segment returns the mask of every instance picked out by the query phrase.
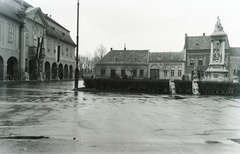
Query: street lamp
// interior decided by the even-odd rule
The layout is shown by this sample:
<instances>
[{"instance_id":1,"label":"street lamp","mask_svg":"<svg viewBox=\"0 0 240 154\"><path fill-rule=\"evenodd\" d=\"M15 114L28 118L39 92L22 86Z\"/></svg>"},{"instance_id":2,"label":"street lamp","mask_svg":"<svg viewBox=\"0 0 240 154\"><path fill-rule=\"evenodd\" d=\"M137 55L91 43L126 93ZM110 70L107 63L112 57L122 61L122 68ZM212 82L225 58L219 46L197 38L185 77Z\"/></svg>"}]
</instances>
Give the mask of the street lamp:
<instances>
[{"instance_id":1,"label":"street lamp","mask_svg":"<svg viewBox=\"0 0 240 154\"><path fill-rule=\"evenodd\" d=\"M79 47L78 49L79 43L79 0L78 0L77 7L77 35L76 40L77 38L76 42L77 40L76 44L77 42L76 55L76 61L75 76L75 89L79 88L78 87L79 72L78 63L78 51Z\"/></svg>"}]
</instances>

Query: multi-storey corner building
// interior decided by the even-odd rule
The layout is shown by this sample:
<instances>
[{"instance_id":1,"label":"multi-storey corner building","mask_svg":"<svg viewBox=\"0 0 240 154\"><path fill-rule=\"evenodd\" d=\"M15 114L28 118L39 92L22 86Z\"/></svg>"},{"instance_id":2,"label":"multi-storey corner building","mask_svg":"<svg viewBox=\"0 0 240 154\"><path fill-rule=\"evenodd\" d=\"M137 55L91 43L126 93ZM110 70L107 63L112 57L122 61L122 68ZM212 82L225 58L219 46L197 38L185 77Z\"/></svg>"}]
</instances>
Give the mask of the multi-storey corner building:
<instances>
[{"instance_id":1,"label":"multi-storey corner building","mask_svg":"<svg viewBox=\"0 0 240 154\"><path fill-rule=\"evenodd\" d=\"M240 48L230 47L229 40L227 34L224 33L219 17L214 31L210 36L206 36L204 32L202 36L189 36L185 33L185 42L184 49L186 52L186 66L185 64L186 71L186 75L192 78L194 69L197 73L197 75L200 80L209 80L211 73L212 75L211 79L216 80L221 76L226 81L233 81L233 76L234 70L240 70L240 62L239 64L240 56ZM217 56L217 58L214 57Z\"/></svg>"},{"instance_id":2,"label":"multi-storey corner building","mask_svg":"<svg viewBox=\"0 0 240 154\"><path fill-rule=\"evenodd\" d=\"M75 45L70 36L70 32L51 18L44 14L39 7L36 8L21 0L1 0L0 3L0 80L29 80L64 79L73 79L73 68L75 68Z\"/></svg>"}]
</instances>

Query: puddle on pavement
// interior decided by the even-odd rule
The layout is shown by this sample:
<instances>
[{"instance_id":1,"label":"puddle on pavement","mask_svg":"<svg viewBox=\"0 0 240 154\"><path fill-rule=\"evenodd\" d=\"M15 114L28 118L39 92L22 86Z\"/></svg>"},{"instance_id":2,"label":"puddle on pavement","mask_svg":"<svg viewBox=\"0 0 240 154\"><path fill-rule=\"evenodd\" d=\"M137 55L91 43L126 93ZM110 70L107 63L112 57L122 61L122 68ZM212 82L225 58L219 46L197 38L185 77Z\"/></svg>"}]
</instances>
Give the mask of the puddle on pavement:
<instances>
[{"instance_id":1,"label":"puddle on pavement","mask_svg":"<svg viewBox=\"0 0 240 154\"><path fill-rule=\"evenodd\" d=\"M41 139L47 139L50 137L42 136L8 136L6 137L0 137L0 139L30 139L34 140Z\"/></svg>"}]
</instances>

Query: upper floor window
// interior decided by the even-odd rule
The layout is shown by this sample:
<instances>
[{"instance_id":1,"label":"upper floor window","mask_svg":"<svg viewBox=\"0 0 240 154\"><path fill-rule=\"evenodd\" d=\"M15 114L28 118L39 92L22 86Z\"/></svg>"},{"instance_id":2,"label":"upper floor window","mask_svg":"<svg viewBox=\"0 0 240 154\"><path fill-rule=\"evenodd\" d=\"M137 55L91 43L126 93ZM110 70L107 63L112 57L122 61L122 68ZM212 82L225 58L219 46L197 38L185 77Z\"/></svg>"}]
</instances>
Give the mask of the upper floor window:
<instances>
[{"instance_id":1,"label":"upper floor window","mask_svg":"<svg viewBox=\"0 0 240 154\"><path fill-rule=\"evenodd\" d=\"M0 21L0 41L2 41L2 23Z\"/></svg>"},{"instance_id":2,"label":"upper floor window","mask_svg":"<svg viewBox=\"0 0 240 154\"><path fill-rule=\"evenodd\" d=\"M106 76L106 70L105 69L101 69L101 75L102 77Z\"/></svg>"},{"instance_id":3,"label":"upper floor window","mask_svg":"<svg viewBox=\"0 0 240 154\"><path fill-rule=\"evenodd\" d=\"M164 75L166 79L167 76L167 68L164 69Z\"/></svg>"},{"instance_id":4,"label":"upper floor window","mask_svg":"<svg viewBox=\"0 0 240 154\"><path fill-rule=\"evenodd\" d=\"M12 24L8 24L8 41L9 43L13 43L14 41L14 25Z\"/></svg>"},{"instance_id":5,"label":"upper floor window","mask_svg":"<svg viewBox=\"0 0 240 154\"><path fill-rule=\"evenodd\" d=\"M172 67L171 72L171 77L174 77L174 69Z\"/></svg>"},{"instance_id":6,"label":"upper floor window","mask_svg":"<svg viewBox=\"0 0 240 154\"><path fill-rule=\"evenodd\" d=\"M144 77L144 70L140 70L139 74L139 78L140 76L141 78Z\"/></svg>"},{"instance_id":7,"label":"upper floor window","mask_svg":"<svg viewBox=\"0 0 240 154\"><path fill-rule=\"evenodd\" d=\"M62 46L62 56L64 56L64 52L63 43Z\"/></svg>"},{"instance_id":8,"label":"upper floor window","mask_svg":"<svg viewBox=\"0 0 240 154\"><path fill-rule=\"evenodd\" d=\"M33 38L33 44L36 48L38 45L38 39L37 35L34 35Z\"/></svg>"},{"instance_id":9,"label":"upper floor window","mask_svg":"<svg viewBox=\"0 0 240 154\"><path fill-rule=\"evenodd\" d=\"M72 47L70 50L70 58L73 58Z\"/></svg>"},{"instance_id":10,"label":"upper floor window","mask_svg":"<svg viewBox=\"0 0 240 154\"><path fill-rule=\"evenodd\" d=\"M178 71L178 77L181 77L182 75L182 70L180 68Z\"/></svg>"},{"instance_id":11,"label":"upper floor window","mask_svg":"<svg viewBox=\"0 0 240 154\"><path fill-rule=\"evenodd\" d=\"M203 59L199 59L198 61L198 65L201 66L203 65Z\"/></svg>"},{"instance_id":12,"label":"upper floor window","mask_svg":"<svg viewBox=\"0 0 240 154\"><path fill-rule=\"evenodd\" d=\"M66 57L68 57L69 52L69 48L67 46L66 48Z\"/></svg>"},{"instance_id":13,"label":"upper floor window","mask_svg":"<svg viewBox=\"0 0 240 154\"><path fill-rule=\"evenodd\" d=\"M137 70L133 70L133 77L137 77Z\"/></svg>"},{"instance_id":14,"label":"upper floor window","mask_svg":"<svg viewBox=\"0 0 240 154\"><path fill-rule=\"evenodd\" d=\"M190 66L194 66L194 59L190 59Z\"/></svg>"},{"instance_id":15,"label":"upper floor window","mask_svg":"<svg viewBox=\"0 0 240 154\"><path fill-rule=\"evenodd\" d=\"M29 35L30 34L26 33L25 38L25 45L28 46L29 46Z\"/></svg>"},{"instance_id":16,"label":"upper floor window","mask_svg":"<svg viewBox=\"0 0 240 154\"><path fill-rule=\"evenodd\" d=\"M125 74L125 70L123 69L121 69L121 76L123 77Z\"/></svg>"}]
</instances>

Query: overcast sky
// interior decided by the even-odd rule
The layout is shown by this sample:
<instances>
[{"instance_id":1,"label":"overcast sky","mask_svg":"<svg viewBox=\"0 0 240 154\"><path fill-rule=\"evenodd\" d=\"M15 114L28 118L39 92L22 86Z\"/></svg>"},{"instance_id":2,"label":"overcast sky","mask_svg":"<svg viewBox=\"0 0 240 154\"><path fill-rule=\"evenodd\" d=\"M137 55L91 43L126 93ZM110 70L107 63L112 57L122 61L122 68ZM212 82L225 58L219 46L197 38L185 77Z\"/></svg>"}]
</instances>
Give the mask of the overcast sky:
<instances>
[{"instance_id":1,"label":"overcast sky","mask_svg":"<svg viewBox=\"0 0 240 154\"><path fill-rule=\"evenodd\" d=\"M108 51L112 48L118 50L124 49L124 42L128 50L138 50L147 49L151 52L182 51L184 44L185 32L190 36L199 36L204 34L209 35L213 33L216 21L218 15L220 19L224 30L228 35L231 47L240 47L240 0L79 0L80 4L80 29L79 34L80 48L79 53L83 55L91 55L101 43L106 47ZM76 24L77 14L77 0L24 0L35 7L40 7L44 13L51 15L53 19L69 30L73 40L76 42L76 32L77 28Z\"/></svg>"}]
</instances>

